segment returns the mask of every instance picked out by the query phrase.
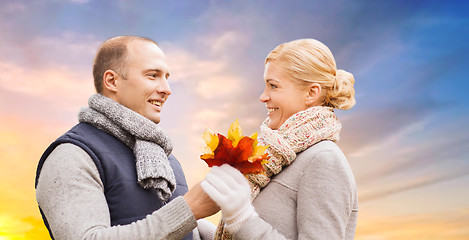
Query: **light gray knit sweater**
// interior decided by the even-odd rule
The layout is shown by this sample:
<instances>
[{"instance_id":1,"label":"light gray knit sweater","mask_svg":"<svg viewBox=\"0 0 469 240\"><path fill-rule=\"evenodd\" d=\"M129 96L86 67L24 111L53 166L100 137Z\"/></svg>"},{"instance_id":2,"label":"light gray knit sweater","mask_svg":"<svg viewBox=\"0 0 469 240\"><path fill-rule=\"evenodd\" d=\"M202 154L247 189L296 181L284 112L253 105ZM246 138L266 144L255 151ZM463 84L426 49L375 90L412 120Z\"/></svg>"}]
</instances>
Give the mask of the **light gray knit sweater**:
<instances>
[{"instance_id":1,"label":"light gray knit sweater","mask_svg":"<svg viewBox=\"0 0 469 240\"><path fill-rule=\"evenodd\" d=\"M37 201L47 218L56 240L63 239L111 239L115 240L124 239L181 239L196 227L197 223L189 207L182 197L178 197L145 218L131 224L120 226L110 226L110 215L104 193L104 188L98 171L93 161L87 153L79 147L69 143L58 145L49 156L45 162L40 175L36 192ZM198 238L199 234L195 233L193 237Z\"/></svg>"},{"instance_id":2,"label":"light gray knit sweater","mask_svg":"<svg viewBox=\"0 0 469 240\"><path fill-rule=\"evenodd\" d=\"M273 178L271 182L262 190L253 203L255 209L259 216L251 217L232 238L237 239L247 239L251 240L264 239L274 240L279 239L308 239L329 240L344 239L349 240L354 238L358 212L358 199L355 179L346 158L336 144L330 141L322 141L310 147L298 155L294 162Z\"/></svg>"}]
</instances>

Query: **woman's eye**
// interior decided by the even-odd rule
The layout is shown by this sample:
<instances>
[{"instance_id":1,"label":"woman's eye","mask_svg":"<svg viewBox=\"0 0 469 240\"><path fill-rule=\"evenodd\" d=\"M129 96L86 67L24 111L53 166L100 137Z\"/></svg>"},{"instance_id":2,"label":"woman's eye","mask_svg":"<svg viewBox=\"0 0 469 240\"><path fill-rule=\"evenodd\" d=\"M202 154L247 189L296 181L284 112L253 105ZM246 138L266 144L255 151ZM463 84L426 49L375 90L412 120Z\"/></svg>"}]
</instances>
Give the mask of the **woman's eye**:
<instances>
[{"instance_id":1,"label":"woman's eye","mask_svg":"<svg viewBox=\"0 0 469 240\"><path fill-rule=\"evenodd\" d=\"M277 86L273 84L270 84L270 85L272 89L277 88Z\"/></svg>"}]
</instances>

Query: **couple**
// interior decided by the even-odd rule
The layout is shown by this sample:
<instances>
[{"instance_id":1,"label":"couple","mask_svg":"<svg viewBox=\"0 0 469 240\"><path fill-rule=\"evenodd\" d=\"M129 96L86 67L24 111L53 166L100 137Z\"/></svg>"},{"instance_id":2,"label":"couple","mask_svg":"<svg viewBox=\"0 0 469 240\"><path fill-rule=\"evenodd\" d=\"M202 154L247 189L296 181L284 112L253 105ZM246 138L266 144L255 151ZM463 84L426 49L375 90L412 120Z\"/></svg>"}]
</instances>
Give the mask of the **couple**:
<instances>
[{"instance_id":1,"label":"couple","mask_svg":"<svg viewBox=\"0 0 469 240\"><path fill-rule=\"evenodd\" d=\"M171 153L172 147L170 139L158 125L162 108L171 92L168 82L169 73L164 54L155 42L146 38L130 36L110 38L100 46L94 60L93 71L96 93L89 98L89 107L81 109L78 115L79 123L51 144L40 159L36 176L36 197L45 224L52 238L59 239L353 239L357 220L358 202L355 181L345 156L334 142L338 140L341 126L332 109L349 109L355 104L352 74L337 69L332 53L324 44L312 39L302 39L278 45L266 58L264 77L265 89L259 99L267 106L268 117L262 125L259 142L268 146L269 162L265 164L266 174L244 175L230 166L213 167L204 180L188 189L181 166ZM222 218L218 228L203 218L214 214L221 209Z\"/></svg>"}]
</instances>

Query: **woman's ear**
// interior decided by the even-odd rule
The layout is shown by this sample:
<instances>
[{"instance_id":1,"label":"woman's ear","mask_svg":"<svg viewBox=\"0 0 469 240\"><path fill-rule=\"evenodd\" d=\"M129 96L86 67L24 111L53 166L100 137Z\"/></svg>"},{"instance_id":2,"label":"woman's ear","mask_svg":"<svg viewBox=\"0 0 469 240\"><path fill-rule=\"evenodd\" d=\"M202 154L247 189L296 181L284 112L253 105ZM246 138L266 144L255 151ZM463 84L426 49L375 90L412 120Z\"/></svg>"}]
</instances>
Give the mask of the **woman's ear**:
<instances>
[{"instance_id":1,"label":"woman's ear","mask_svg":"<svg viewBox=\"0 0 469 240\"><path fill-rule=\"evenodd\" d=\"M308 107L314 106L321 105L322 90L321 86L317 83L313 83L309 85L308 84L307 91L306 102L305 102Z\"/></svg>"},{"instance_id":2,"label":"woman's ear","mask_svg":"<svg viewBox=\"0 0 469 240\"><path fill-rule=\"evenodd\" d=\"M112 92L117 92L117 82L118 74L112 70L107 70L103 75L103 89Z\"/></svg>"}]
</instances>

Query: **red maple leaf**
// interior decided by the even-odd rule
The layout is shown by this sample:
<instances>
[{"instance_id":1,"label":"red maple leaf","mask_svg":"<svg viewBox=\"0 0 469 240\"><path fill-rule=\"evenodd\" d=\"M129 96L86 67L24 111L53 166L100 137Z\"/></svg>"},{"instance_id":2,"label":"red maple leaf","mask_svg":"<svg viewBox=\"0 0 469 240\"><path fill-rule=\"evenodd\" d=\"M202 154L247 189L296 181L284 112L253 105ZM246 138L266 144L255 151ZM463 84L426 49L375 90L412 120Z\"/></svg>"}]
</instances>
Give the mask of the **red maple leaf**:
<instances>
[{"instance_id":1,"label":"red maple leaf","mask_svg":"<svg viewBox=\"0 0 469 240\"><path fill-rule=\"evenodd\" d=\"M230 127L228 131L228 138L218 133L217 135L213 134L208 131L205 132L203 136L207 146L205 149L205 153L199 157L206 162L209 167L220 166L224 164L228 164L239 170L242 174L254 174L261 173L265 171L262 165L268 158L268 155L264 151L269 147L265 146L261 146L257 145L257 133L255 133L250 137L242 136L238 121L237 119Z\"/></svg>"},{"instance_id":2,"label":"red maple leaf","mask_svg":"<svg viewBox=\"0 0 469 240\"><path fill-rule=\"evenodd\" d=\"M213 140L218 145L212 145L212 147L216 146L212 154L207 154L201 155L201 159L207 163L209 167L220 166L224 164L228 164L239 170L242 174L254 174L261 173L265 171L262 164L268 158L267 154L259 155L259 152L253 153L254 147L265 149L267 147L257 146L256 138L243 136L239 134L239 140L237 144L233 144L231 140L220 134L217 133L218 139L210 139L209 145Z\"/></svg>"}]
</instances>

